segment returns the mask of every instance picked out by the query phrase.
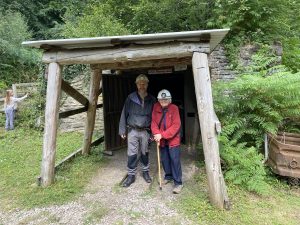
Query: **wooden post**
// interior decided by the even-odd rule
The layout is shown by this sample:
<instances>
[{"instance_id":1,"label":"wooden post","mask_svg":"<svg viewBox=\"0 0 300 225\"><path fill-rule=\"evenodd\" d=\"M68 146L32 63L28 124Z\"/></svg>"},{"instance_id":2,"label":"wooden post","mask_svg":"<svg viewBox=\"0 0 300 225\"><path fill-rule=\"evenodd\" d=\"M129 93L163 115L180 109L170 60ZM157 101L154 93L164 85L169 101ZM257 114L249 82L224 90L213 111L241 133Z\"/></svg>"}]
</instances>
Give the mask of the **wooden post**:
<instances>
[{"instance_id":1,"label":"wooden post","mask_svg":"<svg viewBox=\"0 0 300 225\"><path fill-rule=\"evenodd\" d=\"M216 127L214 113L212 94L211 84L208 63L207 55L203 53L194 52L192 60L193 72L196 96L197 105L203 145L206 169L207 177L208 177L209 195L211 203L219 208L226 208L228 200L225 183L223 179L223 175L221 169L219 153L219 147L217 137Z\"/></svg>"},{"instance_id":2,"label":"wooden post","mask_svg":"<svg viewBox=\"0 0 300 225\"><path fill-rule=\"evenodd\" d=\"M198 116L195 116L195 120L193 129L192 138L191 144L191 148L194 152L196 149L196 147L198 143L200 138L199 137L199 120Z\"/></svg>"},{"instance_id":3,"label":"wooden post","mask_svg":"<svg viewBox=\"0 0 300 225\"><path fill-rule=\"evenodd\" d=\"M46 102L45 117L44 139L43 146L42 164L41 173L41 186L48 186L54 182L55 164L56 142L58 122L59 103L61 90L61 82L62 78L61 71L61 66L56 63L50 63L49 68Z\"/></svg>"},{"instance_id":4,"label":"wooden post","mask_svg":"<svg viewBox=\"0 0 300 225\"><path fill-rule=\"evenodd\" d=\"M102 77L102 70L100 69L94 69L90 80L89 102L88 107L86 122L85 127L84 143L83 144L82 154L86 155L90 153L90 148L95 122L97 103L100 86L100 82Z\"/></svg>"}]
</instances>

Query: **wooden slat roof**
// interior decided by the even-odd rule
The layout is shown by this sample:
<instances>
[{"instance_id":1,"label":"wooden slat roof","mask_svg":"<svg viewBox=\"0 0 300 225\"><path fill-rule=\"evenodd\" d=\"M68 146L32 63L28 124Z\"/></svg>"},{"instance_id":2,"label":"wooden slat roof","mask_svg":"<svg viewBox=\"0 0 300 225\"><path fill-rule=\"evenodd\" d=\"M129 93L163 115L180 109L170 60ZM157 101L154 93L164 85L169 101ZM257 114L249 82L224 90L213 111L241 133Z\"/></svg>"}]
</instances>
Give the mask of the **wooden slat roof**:
<instances>
[{"instance_id":1,"label":"wooden slat roof","mask_svg":"<svg viewBox=\"0 0 300 225\"><path fill-rule=\"evenodd\" d=\"M211 51L220 43L227 33L228 33L229 29L215 29L213 30L202 30L192 31L178 32L160 33L148 34L136 35L114 36L87 38L60 39L52 40L24 41L26 42L21 43L26 46L37 48L51 50L60 49L73 49L96 48L107 48L112 47L117 45L128 44L148 44L163 43L179 41L180 42L205 42L210 44L210 49Z\"/></svg>"}]
</instances>

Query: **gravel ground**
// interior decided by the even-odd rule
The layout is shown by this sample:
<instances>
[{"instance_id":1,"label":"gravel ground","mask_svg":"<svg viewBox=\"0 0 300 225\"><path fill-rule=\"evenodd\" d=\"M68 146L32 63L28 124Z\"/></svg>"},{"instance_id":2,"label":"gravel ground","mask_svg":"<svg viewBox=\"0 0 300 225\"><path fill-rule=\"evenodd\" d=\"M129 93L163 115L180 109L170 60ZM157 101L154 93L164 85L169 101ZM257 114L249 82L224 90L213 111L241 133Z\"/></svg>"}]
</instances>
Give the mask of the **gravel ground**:
<instances>
[{"instance_id":1,"label":"gravel ground","mask_svg":"<svg viewBox=\"0 0 300 225\"><path fill-rule=\"evenodd\" d=\"M118 151L112 156L107 164L97 172L85 189L84 193L78 198L71 202L61 205L56 205L28 210L15 210L7 212L0 212L0 225L31 224L69 224L73 225L90 224L100 224L106 225L116 224L123 225L137 224L135 225L143 224L147 225L156 224L194 224L183 215L179 213L174 205L180 195L176 195L172 194L172 184L168 184L163 186L162 190L159 190L157 179L156 167L156 150L152 148L151 153L151 176L155 178L152 185L147 184L140 175L140 171L137 176L136 182L128 188L123 188L118 185L126 173L126 151L122 150ZM182 157L183 181L184 182L192 178L197 169L194 162L195 156L187 153L187 151L183 151Z\"/></svg>"}]
</instances>

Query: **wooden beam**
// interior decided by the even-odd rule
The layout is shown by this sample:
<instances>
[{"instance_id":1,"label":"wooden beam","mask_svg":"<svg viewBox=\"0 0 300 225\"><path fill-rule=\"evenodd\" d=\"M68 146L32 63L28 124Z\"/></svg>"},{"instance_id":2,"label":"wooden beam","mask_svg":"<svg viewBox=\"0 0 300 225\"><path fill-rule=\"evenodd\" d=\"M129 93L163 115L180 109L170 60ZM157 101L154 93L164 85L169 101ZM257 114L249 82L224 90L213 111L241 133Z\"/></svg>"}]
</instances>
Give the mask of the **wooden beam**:
<instances>
[{"instance_id":1,"label":"wooden beam","mask_svg":"<svg viewBox=\"0 0 300 225\"><path fill-rule=\"evenodd\" d=\"M100 144L104 141L104 136L101 137L93 142L91 143L91 147L96 146Z\"/></svg>"},{"instance_id":2,"label":"wooden beam","mask_svg":"<svg viewBox=\"0 0 300 225\"><path fill-rule=\"evenodd\" d=\"M85 112L88 110L88 107L83 107L81 108L75 109L67 111L61 112L59 114L59 119L66 118L70 116L75 115L80 113ZM98 103L97 108L99 108L103 107L103 104L99 104Z\"/></svg>"},{"instance_id":3,"label":"wooden beam","mask_svg":"<svg viewBox=\"0 0 300 225\"><path fill-rule=\"evenodd\" d=\"M104 70L110 69L119 70L129 69L152 68L172 67L176 65L191 65L192 63L192 56L189 57L160 59L150 60L135 61L119 62L115 62L99 64L94 64L93 63L92 68L100 68Z\"/></svg>"},{"instance_id":4,"label":"wooden beam","mask_svg":"<svg viewBox=\"0 0 300 225\"><path fill-rule=\"evenodd\" d=\"M212 94L210 77L208 63L207 54L195 52L192 60L193 72L196 96L197 106L204 152L207 176L208 180L209 192L209 196L211 203L217 207L222 209L226 207L226 202L228 202L228 198L225 183L223 179L223 175L221 169L220 159L219 152L219 146L215 127L214 112Z\"/></svg>"},{"instance_id":5,"label":"wooden beam","mask_svg":"<svg viewBox=\"0 0 300 225\"><path fill-rule=\"evenodd\" d=\"M82 104L82 105L87 106L89 101L88 100L88 99L75 89L67 82L63 80L62 81L62 90L66 93L72 97L77 101Z\"/></svg>"},{"instance_id":6,"label":"wooden beam","mask_svg":"<svg viewBox=\"0 0 300 225\"><path fill-rule=\"evenodd\" d=\"M92 74L90 82L89 102L89 106L88 108L86 122L85 127L85 131L83 147L82 152L84 155L89 154L92 137L93 132L95 123L95 119L99 90L101 78L102 78L101 69L95 69Z\"/></svg>"},{"instance_id":7,"label":"wooden beam","mask_svg":"<svg viewBox=\"0 0 300 225\"><path fill-rule=\"evenodd\" d=\"M59 119L66 118L70 116L75 115L80 113L85 112L88 110L88 107L83 107L75 109L62 112L59 113Z\"/></svg>"},{"instance_id":8,"label":"wooden beam","mask_svg":"<svg viewBox=\"0 0 300 225\"><path fill-rule=\"evenodd\" d=\"M56 63L50 63L49 68L47 87L46 101L45 118L44 138L43 145L42 163L41 174L41 186L48 186L54 182L55 164L56 142L58 123L59 102L60 98L61 90L61 84L62 78L60 65Z\"/></svg>"},{"instance_id":9,"label":"wooden beam","mask_svg":"<svg viewBox=\"0 0 300 225\"><path fill-rule=\"evenodd\" d=\"M17 95L17 91L16 84L12 84L12 89L14 98L15 97L19 97Z\"/></svg>"},{"instance_id":10,"label":"wooden beam","mask_svg":"<svg viewBox=\"0 0 300 225\"><path fill-rule=\"evenodd\" d=\"M97 96L98 94L98 96L102 94L102 86L98 91Z\"/></svg>"},{"instance_id":11,"label":"wooden beam","mask_svg":"<svg viewBox=\"0 0 300 225\"><path fill-rule=\"evenodd\" d=\"M114 62L115 63L119 62L138 61L142 61L159 59L174 58L178 58L191 57L194 52L200 52L209 53L210 49L208 43L183 43L178 42L174 43L161 44L143 45L133 45L129 47L117 47L113 49L108 49L104 48L94 49L70 50L51 52L44 52L42 61L45 63L56 62L63 65L78 64L102 64Z\"/></svg>"},{"instance_id":12,"label":"wooden beam","mask_svg":"<svg viewBox=\"0 0 300 225\"><path fill-rule=\"evenodd\" d=\"M199 136L200 130L199 123L199 119L197 115L195 115L195 119L194 124L192 136L191 147L191 149L195 151L196 149L196 147L200 139Z\"/></svg>"}]
</instances>

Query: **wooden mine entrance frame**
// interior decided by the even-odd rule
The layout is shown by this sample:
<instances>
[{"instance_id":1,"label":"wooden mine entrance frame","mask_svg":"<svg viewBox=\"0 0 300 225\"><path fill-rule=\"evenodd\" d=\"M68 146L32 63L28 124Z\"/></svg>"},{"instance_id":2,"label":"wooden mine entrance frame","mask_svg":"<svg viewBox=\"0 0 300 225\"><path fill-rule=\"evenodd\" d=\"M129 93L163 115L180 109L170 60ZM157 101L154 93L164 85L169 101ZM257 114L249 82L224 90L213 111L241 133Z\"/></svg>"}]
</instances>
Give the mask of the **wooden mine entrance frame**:
<instances>
[{"instance_id":1,"label":"wooden mine entrance frame","mask_svg":"<svg viewBox=\"0 0 300 225\"><path fill-rule=\"evenodd\" d=\"M92 143L92 137L95 121L96 108L101 106L97 105L97 100L101 90L102 70L114 70L146 68L159 68L180 65L192 65L198 114L203 145L208 182L210 202L218 208L227 208L229 203L226 187L220 165L219 148L217 135L221 130L220 122L214 112L209 68L208 63L208 55L219 43L230 29L218 29L214 30L206 30L138 35L69 39L34 41L23 42L22 45L44 49L42 61L48 65L48 77L45 116L45 124L40 182L44 187L54 183L56 142L58 123L58 119L82 112L87 111L83 147L77 151L83 154L89 154ZM90 82L90 89L88 99L62 79L62 66L72 64L90 64L92 71ZM83 105L81 109L72 110L67 112L59 113L59 105L61 89ZM100 143L103 139L95 141Z\"/></svg>"}]
</instances>

